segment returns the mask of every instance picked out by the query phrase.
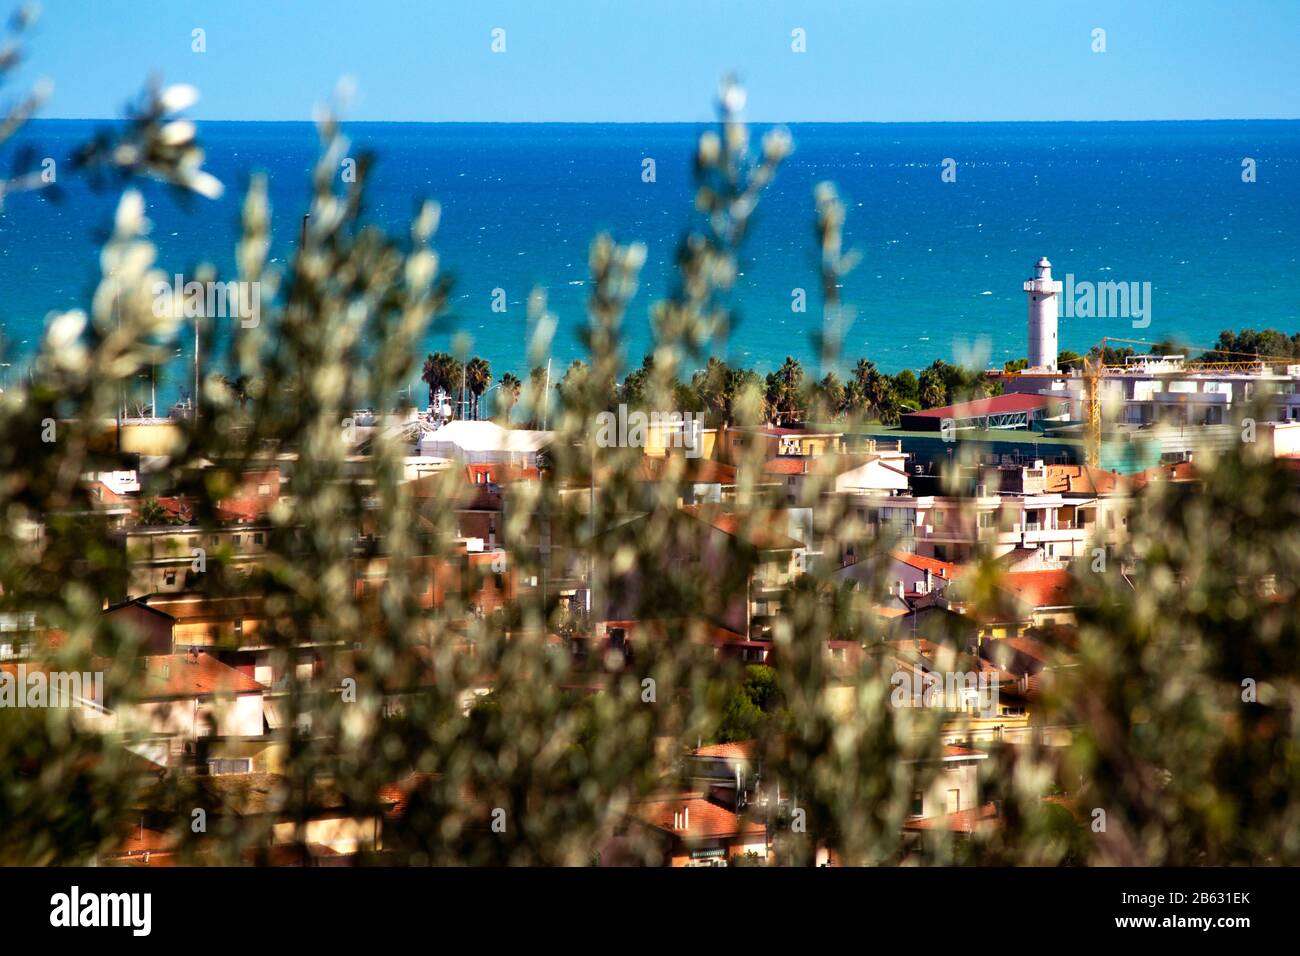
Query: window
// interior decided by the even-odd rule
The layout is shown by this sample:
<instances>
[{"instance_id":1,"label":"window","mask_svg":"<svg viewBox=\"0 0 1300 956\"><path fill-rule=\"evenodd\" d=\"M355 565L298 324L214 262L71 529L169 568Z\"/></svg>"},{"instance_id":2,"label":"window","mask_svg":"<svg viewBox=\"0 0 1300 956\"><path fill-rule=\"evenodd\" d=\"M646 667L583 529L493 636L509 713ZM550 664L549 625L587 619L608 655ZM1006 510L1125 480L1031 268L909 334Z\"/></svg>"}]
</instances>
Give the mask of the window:
<instances>
[{"instance_id":1,"label":"window","mask_svg":"<svg viewBox=\"0 0 1300 956\"><path fill-rule=\"evenodd\" d=\"M935 527L943 527L945 520L945 512L937 509L933 514L934 520L933 522Z\"/></svg>"},{"instance_id":2,"label":"window","mask_svg":"<svg viewBox=\"0 0 1300 956\"><path fill-rule=\"evenodd\" d=\"M252 758L220 758L208 760L208 774L213 775L238 774L252 772Z\"/></svg>"},{"instance_id":3,"label":"window","mask_svg":"<svg viewBox=\"0 0 1300 956\"><path fill-rule=\"evenodd\" d=\"M978 518L978 526L982 529L989 529L994 527L994 512L980 512Z\"/></svg>"},{"instance_id":4,"label":"window","mask_svg":"<svg viewBox=\"0 0 1300 956\"><path fill-rule=\"evenodd\" d=\"M961 808L960 789L949 789L946 793L946 812L950 814L959 812Z\"/></svg>"},{"instance_id":5,"label":"window","mask_svg":"<svg viewBox=\"0 0 1300 956\"><path fill-rule=\"evenodd\" d=\"M164 581L167 586L174 586L176 582L176 572L172 570L165 573Z\"/></svg>"},{"instance_id":6,"label":"window","mask_svg":"<svg viewBox=\"0 0 1300 956\"><path fill-rule=\"evenodd\" d=\"M269 484L265 483L260 483L257 487L257 495L263 497L271 495L271 488Z\"/></svg>"},{"instance_id":7,"label":"window","mask_svg":"<svg viewBox=\"0 0 1300 956\"><path fill-rule=\"evenodd\" d=\"M264 537L263 533L255 533L254 536L254 543L257 545L263 545L264 541Z\"/></svg>"},{"instance_id":8,"label":"window","mask_svg":"<svg viewBox=\"0 0 1300 956\"><path fill-rule=\"evenodd\" d=\"M911 816L923 816L923 795L921 791L914 791L912 798Z\"/></svg>"}]
</instances>

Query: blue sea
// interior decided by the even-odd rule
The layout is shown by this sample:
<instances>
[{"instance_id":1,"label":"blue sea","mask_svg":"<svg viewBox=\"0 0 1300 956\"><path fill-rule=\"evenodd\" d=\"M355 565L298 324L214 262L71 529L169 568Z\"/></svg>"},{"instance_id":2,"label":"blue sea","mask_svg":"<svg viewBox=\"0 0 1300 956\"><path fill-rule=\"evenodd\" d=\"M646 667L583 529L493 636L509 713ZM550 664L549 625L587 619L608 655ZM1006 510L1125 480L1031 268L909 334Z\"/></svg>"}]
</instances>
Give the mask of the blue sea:
<instances>
[{"instance_id":1,"label":"blue sea","mask_svg":"<svg viewBox=\"0 0 1300 956\"><path fill-rule=\"evenodd\" d=\"M935 359L999 363L1025 354L1024 281L1041 255L1078 281L1151 282L1151 326L1137 331L1125 318L1062 320L1061 346L1083 352L1105 336L1209 345L1224 328L1300 328L1300 121L1132 122L1128 123L794 124L795 152L761 203L733 299L739 320L721 356L766 372L790 354L816 370L817 282L812 189L821 180L835 181L847 206L846 244L862 256L842 291L858 314L846 340L846 358L869 357L886 371L923 367ZM444 214L435 245L454 282L451 317L495 371L525 372L526 297L533 286L544 286L561 325L553 346L560 367L584 353L576 331L586 322L587 244L599 230L649 245L641 286L627 321L629 361L635 366L649 346L649 306L673 287L673 249L692 216L691 156L700 125L355 124L347 129L355 148L378 156L365 217L402 234L418 198L439 200ZM0 319L7 342L5 360L21 368L52 310L87 305L116 194L91 192L62 159L104 124L54 120L31 123L16 145L59 160L62 201L35 194L10 196L0 216ZM162 186L145 189L162 268L169 274L208 261L230 276L240 197L250 172L267 173L275 215L275 256L284 262L306 206L317 138L309 123L200 123L209 169L229 187L221 200L180 203ZM792 312L792 289L808 289L808 312ZM426 349L449 348L450 333L430 335ZM491 311L495 288L506 290L507 312ZM1255 160L1256 182L1242 182L1244 158ZM943 182L942 163L956 160L956 182ZM655 159L655 182L641 179L645 158Z\"/></svg>"}]
</instances>

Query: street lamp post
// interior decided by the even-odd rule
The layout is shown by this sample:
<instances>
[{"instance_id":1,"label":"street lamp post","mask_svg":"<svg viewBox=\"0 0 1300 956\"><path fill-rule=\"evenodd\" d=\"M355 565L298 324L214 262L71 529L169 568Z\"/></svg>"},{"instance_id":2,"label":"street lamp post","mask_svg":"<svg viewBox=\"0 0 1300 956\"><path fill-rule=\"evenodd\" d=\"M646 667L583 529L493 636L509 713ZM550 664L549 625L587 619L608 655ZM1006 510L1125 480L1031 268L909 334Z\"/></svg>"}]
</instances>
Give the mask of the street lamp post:
<instances>
[{"instance_id":1,"label":"street lamp post","mask_svg":"<svg viewBox=\"0 0 1300 956\"><path fill-rule=\"evenodd\" d=\"M488 395L492 391L496 389L501 387L501 382L498 382L490 386L484 391L480 397L480 400Z\"/></svg>"}]
</instances>

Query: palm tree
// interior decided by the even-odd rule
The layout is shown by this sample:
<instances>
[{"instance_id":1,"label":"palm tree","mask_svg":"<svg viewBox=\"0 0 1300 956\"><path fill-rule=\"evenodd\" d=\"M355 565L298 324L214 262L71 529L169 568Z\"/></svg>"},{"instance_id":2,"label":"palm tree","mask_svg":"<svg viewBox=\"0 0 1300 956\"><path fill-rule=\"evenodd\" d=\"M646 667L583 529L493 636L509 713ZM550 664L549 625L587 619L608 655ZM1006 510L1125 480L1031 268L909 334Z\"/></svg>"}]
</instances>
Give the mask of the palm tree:
<instances>
[{"instance_id":1,"label":"palm tree","mask_svg":"<svg viewBox=\"0 0 1300 956\"><path fill-rule=\"evenodd\" d=\"M928 409L942 406L947 403L947 395L946 386L941 373L935 367L931 366L923 370L919 378L920 400L923 407Z\"/></svg>"},{"instance_id":2,"label":"palm tree","mask_svg":"<svg viewBox=\"0 0 1300 956\"><path fill-rule=\"evenodd\" d=\"M149 498L141 502L138 512L138 523L143 526L159 526L171 523L170 515L156 498Z\"/></svg>"},{"instance_id":3,"label":"palm tree","mask_svg":"<svg viewBox=\"0 0 1300 956\"><path fill-rule=\"evenodd\" d=\"M500 395L497 402L504 408L499 414L501 418L508 421L511 412L518 401L522 390L522 383L519 378L512 373L506 372L501 377L499 383Z\"/></svg>"},{"instance_id":4,"label":"palm tree","mask_svg":"<svg viewBox=\"0 0 1300 956\"><path fill-rule=\"evenodd\" d=\"M533 368L530 373L530 387L532 414L528 426L531 430L541 428L546 419L549 408L548 382L549 378L549 370L547 366L539 366Z\"/></svg>"},{"instance_id":5,"label":"palm tree","mask_svg":"<svg viewBox=\"0 0 1300 956\"><path fill-rule=\"evenodd\" d=\"M828 416L828 420L836 420L845 411L847 400L847 390L833 371L827 373L823 379L816 385L815 392L818 403L817 413Z\"/></svg>"},{"instance_id":6,"label":"palm tree","mask_svg":"<svg viewBox=\"0 0 1300 956\"><path fill-rule=\"evenodd\" d=\"M899 399L893 380L879 371L873 361L864 358L857 361L852 373L853 377L851 382L852 404L858 411L871 413L880 421L887 424L897 424Z\"/></svg>"},{"instance_id":7,"label":"palm tree","mask_svg":"<svg viewBox=\"0 0 1300 956\"><path fill-rule=\"evenodd\" d=\"M801 391L803 383L804 371L799 361L787 356L780 369L768 375L766 395L769 412L776 425L787 425L800 421L804 416Z\"/></svg>"},{"instance_id":8,"label":"palm tree","mask_svg":"<svg viewBox=\"0 0 1300 956\"><path fill-rule=\"evenodd\" d=\"M432 405L437 391L441 390L450 396L462 381L462 365L452 354L443 352L429 354L426 358L421 375L422 380L427 383L429 391L429 404Z\"/></svg>"},{"instance_id":9,"label":"palm tree","mask_svg":"<svg viewBox=\"0 0 1300 956\"><path fill-rule=\"evenodd\" d=\"M725 363L711 355L705 368L697 370L693 375L691 384L702 400L710 422L716 425L726 421L728 417L728 403L727 388L730 371Z\"/></svg>"},{"instance_id":10,"label":"palm tree","mask_svg":"<svg viewBox=\"0 0 1300 956\"><path fill-rule=\"evenodd\" d=\"M465 365L465 383L472 397L472 405L471 418L479 419L479 402L482 395L491 383L491 372L489 363L480 357L475 356Z\"/></svg>"}]
</instances>

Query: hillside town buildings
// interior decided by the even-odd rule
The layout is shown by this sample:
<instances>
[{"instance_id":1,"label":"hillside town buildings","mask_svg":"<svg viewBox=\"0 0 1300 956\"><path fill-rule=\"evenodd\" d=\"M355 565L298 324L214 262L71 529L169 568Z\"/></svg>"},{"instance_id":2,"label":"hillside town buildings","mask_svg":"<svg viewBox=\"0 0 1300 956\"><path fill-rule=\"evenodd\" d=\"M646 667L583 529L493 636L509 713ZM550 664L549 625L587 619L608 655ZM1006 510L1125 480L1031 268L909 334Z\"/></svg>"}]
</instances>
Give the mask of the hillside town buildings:
<instances>
[{"instance_id":1,"label":"hillside town buildings","mask_svg":"<svg viewBox=\"0 0 1300 956\"><path fill-rule=\"evenodd\" d=\"M999 808L984 796L981 772L992 745L1065 744L1069 729L1045 724L1035 716L1045 688L1072 665L1079 569L1112 562L1124 574L1132 501L1158 483L1196 484L1198 439L1212 443L1250 407L1268 410L1257 437L1266 456L1300 462L1300 365L1217 372L1165 357L1145 357L1104 378L1101 394L1119 408L1111 437L1144 432L1142 455L1112 455L1110 468L1084 462L1077 432L1087 399L1083 381L1056 367L1055 287L1045 258L1029 283L1031 361L1023 376L1008 373L1005 394L907 414L897 429L727 425L697 430L690 455L658 431L647 436L624 483L595 455L589 474L557 480L549 464L559 434L481 421L384 420L359 413L347 425L358 474L378 431L407 444L401 485L413 506L404 571L415 579L413 602L422 613L447 610L509 630L524 596L557 608L564 624L546 640L573 661L576 686L598 694L609 671L668 642L688 643L717 664L784 666L773 634L792 591L812 580L869 602L873 632L815 637L833 673L875 666L909 687L903 707L936 708L944 718L934 786L915 794L903 829L917 840L933 829L964 835L999 825ZM322 682L326 655L365 654L365 632L349 647L268 642L268 596L244 586L294 547L274 513L296 493L292 453L265 460L205 462L230 490L208 509L158 480L155 454L139 454L137 468L81 476L127 569L104 619L134 641L140 664L132 687L76 702L81 727L120 739L150 773L248 780L271 792L286 755L286 733L313 734L312 717L291 707L292 687L337 694ZM650 834L664 866L708 866L767 861L779 853L772 822L789 809L790 789L766 767L756 741L702 741L675 762L680 787L650 794L628 808L620 833L596 852L604 863L624 862L627 833ZM394 780L391 804L372 815L348 815L324 797L310 827L317 853L333 856L384 850L384 822L404 813L415 784ZM353 526L349 594L363 608L385 600L393 570L381 514L370 500ZM0 614L0 668L31 670L65 637L34 613ZM592 548L647 540L651 516L666 503L674 517L657 566L593 562ZM416 653L385 690L384 712L399 712L436 678L433 658ZM166 836L143 826L104 862L137 864L170 859ZM656 602L668 567L689 570L702 613L683 619L679 601ZM929 694L933 681L967 674L981 693L978 706L961 693ZM851 721L859 702L830 688L834 712ZM237 813L277 813L273 802L245 797ZM977 600L978 585L992 573L997 601ZM490 681L470 690L464 706L492 690Z\"/></svg>"}]
</instances>

